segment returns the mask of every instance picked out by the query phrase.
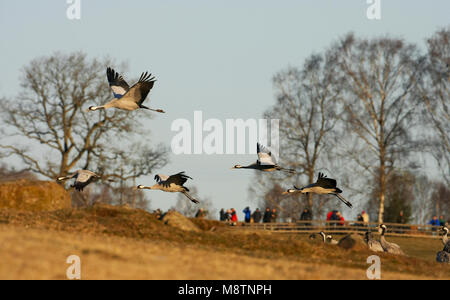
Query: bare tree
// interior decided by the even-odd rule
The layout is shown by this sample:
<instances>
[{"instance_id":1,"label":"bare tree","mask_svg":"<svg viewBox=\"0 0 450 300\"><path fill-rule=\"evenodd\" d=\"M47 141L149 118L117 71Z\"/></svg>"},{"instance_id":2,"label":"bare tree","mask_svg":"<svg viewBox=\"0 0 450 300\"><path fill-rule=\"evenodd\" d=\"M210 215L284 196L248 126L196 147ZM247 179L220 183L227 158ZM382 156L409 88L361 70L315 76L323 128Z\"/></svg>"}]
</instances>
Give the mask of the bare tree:
<instances>
[{"instance_id":1,"label":"bare tree","mask_svg":"<svg viewBox=\"0 0 450 300\"><path fill-rule=\"evenodd\" d=\"M202 208L205 214L207 219L217 219L216 212L212 202L209 198L205 197L200 197L198 194L198 189L194 186L190 188L190 194L201 203L197 204L190 201L184 194L178 193L176 205L172 208L187 217L194 217L200 208Z\"/></svg>"},{"instance_id":2,"label":"bare tree","mask_svg":"<svg viewBox=\"0 0 450 300\"><path fill-rule=\"evenodd\" d=\"M437 32L430 38L427 41L428 50L426 63L425 63L423 80L418 81L418 91L425 108L424 121L425 128L429 129L431 124L431 130L424 130L425 140L426 138L425 148L427 152L433 155L442 171L445 181L450 185L450 27Z\"/></svg>"},{"instance_id":3,"label":"bare tree","mask_svg":"<svg viewBox=\"0 0 450 300\"><path fill-rule=\"evenodd\" d=\"M282 195L283 189L279 184L275 182L271 182L271 186L264 190L263 192L257 200L257 204L263 210L267 208L275 208L281 212L280 218L287 217L287 218L292 217L296 210L299 212L300 208L291 210L290 212L291 214L286 216L283 206L285 202L295 203L298 205L302 205L298 201L298 197L285 197Z\"/></svg>"},{"instance_id":4,"label":"bare tree","mask_svg":"<svg viewBox=\"0 0 450 300\"><path fill-rule=\"evenodd\" d=\"M334 143L331 134L338 120L337 105L340 91L333 82L335 77L334 72L334 65L330 60L330 56L315 54L306 59L302 69L291 67L275 75L273 80L276 93L276 104L265 114L265 118L280 119L280 148L282 149L283 163L298 170L307 183L313 183L317 176L316 172L320 167L320 159L327 159L326 149ZM258 176L263 176L274 182L285 181L291 175L281 174L268 175L258 173ZM313 194L308 194L307 199L307 205L313 213ZM304 210L300 206L298 213ZM274 186L269 184L265 186Z\"/></svg>"},{"instance_id":5,"label":"bare tree","mask_svg":"<svg viewBox=\"0 0 450 300\"><path fill-rule=\"evenodd\" d=\"M407 43L400 39L386 38L379 38L370 40L362 39L357 39L350 33L331 49L335 54L337 65L340 72L339 85L344 91L343 99L344 109L343 119L348 133L352 134L356 137L355 142L348 147L347 156L357 163L375 184L378 194L378 222L383 222L387 179L397 163L407 157L413 147L411 132L413 115L417 107L417 102L413 100L412 91L418 76L420 58L415 46Z\"/></svg>"},{"instance_id":6,"label":"bare tree","mask_svg":"<svg viewBox=\"0 0 450 300\"><path fill-rule=\"evenodd\" d=\"M263 213L266 208L275 209L279 212L278 219L280 220L289 221L287 220L293 221L298 220L304 208L304 204L300 195L293 195L283 196L282 192L286 190L276 182L270 182L271 186L267 186L263 193L259 195L256 199L256 203Z\"/></svg>"},{"instance_id":7,"label":"bare tree","mask_svg":"<svg viewBox=\"0 0 450 300\"><path fill-rule=\"evenodd\" d=\"M8 167L6 164L1 164L0 167L0 182L15 181L23 179L29 180L33 180L31 181L37 180L36 176L32 173L28 171L24 170L17 170L13 168Z\"/></svg>"},{"instance_id":8,"label":"bare tree","mask_svg":"<svg viewBox=\"0 0 450 300\"><path fill-rule=\"evenodd\" d=\"M415 188L416 182L416 177L411 172L405 171L394 171L389 175L386 187L386 205L384 221L394 223L408 223L412 216L412 209L413 205L416 200ZM374 198L376 199L379 193L378 191L374 190ZM402 211L402 217L400 214Z\"/></svg>"},{"instance_id":9,"label":"bare tree","mask_svg":"<svg viewBox=\"0 0 450 300\"><path fill-rule=\"evenodd\" d=\"M441 215L445 217L449 220L450 218L450 190L447 185L442 182L435 182L433 192L430 199L431 206L429 211L430 215L435 215L439 217Z\"/></svg>"},{"instance_id":10,"label":"bare tree","mask_svg":"<svg viewBox=\"0 0 450 300\"><path fill-rule=\"evenodd\" d=\"M168 162L164 146L148 147L149 137L143 130L138 118L150 118L149 114L123 112L119 110L106 110L98 112L86 112L86 108L92 104L101 104L111 99L112 95L106 80L105 68L113 63L107 59L100 61L96 59L89 60L84 53L77 52L69 54L57 53L51 56L34 59L23 70L21 81L21 91L15 99L2 99L2 124L9 142L3 140L0 146L4 151L2 155L13 155L20 158L28 170L52 179L66 175L76 168L90 169L99 173L106 179L114 178L124 181L148 174L155 168L163 166ZM133 143L133 140L141 140L145 133L146 144Z\"/></svg>"},{"instance_id":11,"label":"bare tree","mask_svg":"<svg viewBox=\"0 0 450 300\"><path fill-rule=\"evenodd\" d=\"M431 210L432 202L430 201L431 197L435 184L429 180L429 178L424 174L418 174L415 179L414 192L416 196L416 200L413 206L413 218L415 223L420 224L424 224L428 221L429 213Z\"/></svg>"}]
</instances>

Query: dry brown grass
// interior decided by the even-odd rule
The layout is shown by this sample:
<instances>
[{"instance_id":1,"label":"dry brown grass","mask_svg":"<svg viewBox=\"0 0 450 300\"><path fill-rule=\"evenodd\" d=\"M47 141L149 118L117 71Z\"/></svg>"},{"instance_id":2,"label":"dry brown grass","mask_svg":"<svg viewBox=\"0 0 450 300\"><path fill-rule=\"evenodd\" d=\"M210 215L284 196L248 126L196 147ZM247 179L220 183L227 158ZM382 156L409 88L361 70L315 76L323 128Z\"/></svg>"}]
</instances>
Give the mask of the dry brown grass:
<instances>
[{"instance_id":1,"label":"dry brown grass","mask_svg":"<svg viewBox=\"0 0 450 300\"><path fill-rule=\"evenodd\" d=\"M233 230L219 222L203 220L192 220L202 231L198 233L184 231L165 225L153 215L144 211L105 206L76 210L69 209L52 212L21 212L0 210L0 278L37 279L64 279L67 266L64 259L73 254L80 255L82 262L82 275L84 279L288 279L366 279L367 259L373 252L345 250L338 247L312 242L302 235L284 235L259 232L255 233ZM410 257L398 257L382 253L382 278L387 279L450 279L450 266L434 263L434 256L441 246L437 240L428 240L420 245L420 251L408 249L419 240L398 241Z\"/></svg>"},{"instance_id":2,"label":"dry brown grass","mask_svg":"<svg viewBox=\"0 0 450 300\"><path fill-rule=\"evenodd\" d=\"M69 193L61 186L54 182L29 180L18 180L20 181L15 181L0 183L0 208L7 208L31 211L39 211L63 209L71 207L71 198Z\"/></svg>"}]
</instances>

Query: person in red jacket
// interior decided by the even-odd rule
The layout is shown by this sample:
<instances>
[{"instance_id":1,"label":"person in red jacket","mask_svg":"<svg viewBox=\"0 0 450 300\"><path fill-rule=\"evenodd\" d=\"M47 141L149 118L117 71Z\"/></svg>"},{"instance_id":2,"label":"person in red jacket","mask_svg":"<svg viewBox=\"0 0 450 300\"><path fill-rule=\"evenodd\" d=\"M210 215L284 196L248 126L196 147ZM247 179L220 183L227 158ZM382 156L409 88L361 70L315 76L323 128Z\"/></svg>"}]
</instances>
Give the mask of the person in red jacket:
<instances>
[{"instance_id":1,"label":"person in red jacket","mask_svg":"<svg viewBox=\"0 0 450 300\"><path fill-rule=\"evenodd\" d=\"M332 215L336 213L336 211L330 211L327 215L327 216L326 220L329 221L331 220Z\"/></svg>"},{"instance_id":2,"label":"person in red jacket","mask_svg":"<svg viewBox=\"0 0 450 300\"><path fill-rule=\"evenodd\" d=\"M233 207L231 210L231 219L232 225L236 225L238 221L237 215L235 210Z\"/></svg>"}]
</instances>

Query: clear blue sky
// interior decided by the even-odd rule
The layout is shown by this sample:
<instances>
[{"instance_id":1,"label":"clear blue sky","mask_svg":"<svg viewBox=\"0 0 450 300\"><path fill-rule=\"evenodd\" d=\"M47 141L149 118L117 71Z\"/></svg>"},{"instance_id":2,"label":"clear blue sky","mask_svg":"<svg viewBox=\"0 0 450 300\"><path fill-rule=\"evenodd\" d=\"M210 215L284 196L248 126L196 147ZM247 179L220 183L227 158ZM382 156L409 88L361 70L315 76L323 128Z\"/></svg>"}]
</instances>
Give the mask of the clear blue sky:
<instances>
[{"instance_id":1,"label":"clear blue sky","mask_svg":"<svg viewBox=\"0 0 450 300\"><path fill-rule=\"evenodd\" d=\"M107 56L129 63L129 72L124 76L136 78L143 70L151 70L159 79L152 92L152 104L167 111L166 115L157 115L145 123L155 142L165 142L168 146L175 133L170 131L171 122L178 118L193 119L193 110L202 110L205 118L217 118L224 121L228 118L260 118L262 114L274 101L271 79L276 72L289 65L299 65L311 53L320 51L351 30L362 37L390 34L420 44L437 29L449 24L450 0L423 1L401 0L381 0L381 21L366 19L367 0L265 1L259 0L229 1L141 1L81 0L81 20L67 20L66 15L67 4L65 0L15 1L0 0L1 61L0 84L0 96L15 95L19 91L19 70L33 58L55 52L81 50L93 57ZM255 157L251 155L184 155L172 156L170 164L157 173L170 174L184 170L193 177L201 195L211 197L216 208L236 207L239 212L249 204L247 189L253 175L251 171L231 171L230 167L238 163L254 162ZM166 209L175 204L176 195L154 191L151 206ZM152 184L152 175L138 181L144 184ZM354 217L354 213L343 212L345 217Z\"/></svg>"}]
</instances>

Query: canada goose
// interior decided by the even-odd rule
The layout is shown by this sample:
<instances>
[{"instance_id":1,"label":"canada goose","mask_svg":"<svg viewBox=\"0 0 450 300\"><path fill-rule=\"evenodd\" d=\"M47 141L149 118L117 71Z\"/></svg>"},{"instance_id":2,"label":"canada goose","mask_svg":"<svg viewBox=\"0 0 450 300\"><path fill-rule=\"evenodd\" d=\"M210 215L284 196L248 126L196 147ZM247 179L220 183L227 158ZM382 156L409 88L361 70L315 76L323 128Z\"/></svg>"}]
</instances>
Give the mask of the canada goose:
<instances>
[{"instance_id":1,"label":"canada goose","mask_svg":"<svg viewBox=\"0 0 450 300\"><path fill-rule=\"evenodd\" d=\"M443 231L442 242L444 245L444 247L442 251L437 252L436 257L436 261L442 263L450 263L450 242L448 239L448 235L449 229L446 227L444 226L440 229Z\"/></svg>"},{"instance_id":2,"label":"canada goose","mask_svg":"<svg viewBox=\"0 0 450 300\"><path fill-rule=\"evenodd\" d=\"M72 174L73 175L62 177L58 177L57 179L58 181L62 181L71 179L75 178L75 181L74 184L70 186L75 188L75 189L79 191L83 191L83 189L93 181L101 177L95 173L87 170L77 170L77 171Z\"/></svg>"},{"instance_id":3,"label":"canada goose","mask_svg":"<svg viewBox=\"0 0 450 300\"><path fill-rule=\"evenodd\" d=\"M126 81L116 72L111 68L107 67L107 79L114 95L114 99L102 106L93 106L89 107L88 111L93 111L101 109L115 108L129 111L133 111L140 108L147 109L161 113L165 112L160 109L155 109L149 108L143 105L142 104L152 88L156 79L146 72L141 74L139 81L130 88Z\"/></svg>"},{"instance_id":4,"label":"canada goose","mask_svg":"<svg viewBox=\"0 0 450 300\"><path fill-rule=\"evenodd\" d=\"M367 231L365 234L365 239L364 239L367 244L369 249L376 252L384 252L384 250L379 241L373 239L372 234L371 232Z\"/></svg>"},{"instance_id":5,"label":"canada goose","mask_svg":"<svg viewBox=\"0 0 450 300\"><path fill-rule=\"evenodd\" d=\"M387 242L384 235L387 229L386 225L382 224L379 227L381 228L381 232L380 243L384 251L390 253L395 254L404 255L404 253L398 245L394 243Z\"/></svg>"},{"instance_id":6,"label":"canada goose","mask_svg":"<svg viewBox=\"0 0 450 300\"><path fill-rule=\"evenodd\" d=\"M148 186L138 185L136 189L141 189L160 190L166 192L178 192L182 193L194 203L200 203L195 199L188 193L189 189L183 185L187 180L192 178L184 174L186 172L182 172L169 176L159 174L155 175L154 179L158 182L154 186Z\"/></svg>"},{"instance_id":7,"label":"canada goose","mask_svg":"<svg viewBox=\"0 0 450 300\"><path fill-rule=\"evenodd\" d=\"M240 165L236 165L231 169L253 169L267 172L278 171L282 171L291 173L295 173L295 170L291 169L284 168L277 165L275 158L269 150L257 142L257 151L258 159L255 163L245 166Z\"/></svg>"},{"instance_id":8,"label":"canada goose","mask_svg":"<svg viewBox=\"0 0 450 300\"><path fill-rule=\"evenodd\" d=\"M445 251L438 251L436 257L436 261L440 263L450 263L450 253L449 253Z\"/></svg>"},{"instance_id":9,"label":"canada goose","mask_svg":"<svg viewBox=\"0 0 450 300\"><path fill-rule=\"evenodd\" d=\"M337 183L335 179L327 178L324 174L319 172L318 178L316 182L312 184L306 186L302 188L298 188L294 185L294 189L289 189L285 192L283 192L284 195L294 193L308 193L325 194L329 194L334 195L346 205L350 208L352 208L352 204L341 196L342 190L336 187Z\"/></svg>"},{"instance_id":10,"label":"canada goose","mask_svg":"<svg viewBox=\"0 0 450 300\"><path fill-rule=\"evenodd\" d=\"M331 235L326 235L322 230L319 234L323 237L322 238L323 243L331 244L333 245L337 245L338 243L338 241L334 240Z\"/></svg>"}]
</instances>

